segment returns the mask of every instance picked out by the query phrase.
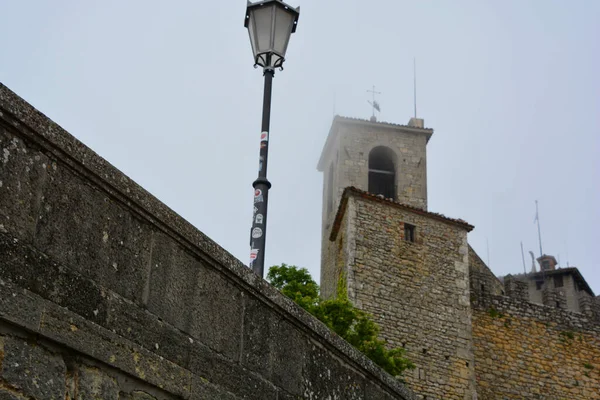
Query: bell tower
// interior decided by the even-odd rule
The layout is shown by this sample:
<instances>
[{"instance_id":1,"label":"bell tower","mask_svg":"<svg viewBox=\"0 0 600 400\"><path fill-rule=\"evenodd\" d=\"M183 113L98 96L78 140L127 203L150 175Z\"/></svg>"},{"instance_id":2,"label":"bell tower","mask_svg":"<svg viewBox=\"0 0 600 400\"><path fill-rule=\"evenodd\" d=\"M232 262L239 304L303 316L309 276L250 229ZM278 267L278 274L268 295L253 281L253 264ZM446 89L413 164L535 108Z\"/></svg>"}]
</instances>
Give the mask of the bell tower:
<instances>
[{"instance_id":1,"label":"bell tower","mask_svg":"<svg viewBox=\"0 0 600 400\"><path fill-rule=\"evenodd\" d=\"M433 133L432 129L424 128L423 119L411 118L407 125L378 122L373 118L367 120L336 116L333 121L317 167L319 171L324 173L323 186L321 272L325 262L329 235L341 195L346 187L352 186L358 189L414 207L427 210L426 146Z\"/></svg>"},{"instance_id":2,"label":"bell tower","mask_svg":"<svg viewBox=\"0 0 600 400\"><path fill-rule=\"evenodd\" d=\"M380 336L390 348L402 347L416 368L402 375L407 385L423 398L435 400L476 400L476 387L469 287L469 263L467 235L474 227L462 220L449 218L427 211L426 146L434 131L423 127L423 120L414 118L406 125L348 118L335 116L317 168L324 173L323 196L321 270L320 288L323 298L333 298L342 290L352 304L371 315L381 329Z\"/></svg>"}]
</instances>

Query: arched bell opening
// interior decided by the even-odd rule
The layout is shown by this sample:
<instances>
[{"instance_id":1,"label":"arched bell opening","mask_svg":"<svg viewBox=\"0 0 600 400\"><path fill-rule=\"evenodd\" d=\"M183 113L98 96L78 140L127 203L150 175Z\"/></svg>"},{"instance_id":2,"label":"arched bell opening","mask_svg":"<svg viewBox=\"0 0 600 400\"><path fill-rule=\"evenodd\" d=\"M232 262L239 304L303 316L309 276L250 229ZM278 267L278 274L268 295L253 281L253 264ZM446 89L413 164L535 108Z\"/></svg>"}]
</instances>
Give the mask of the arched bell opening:
<instances>
[{"instance_id":1,"label":"arched bell opening","mask_svg":"<svg viewBox=\"0 0 600 400\"><path fill-rule=\"evenodd\" d=\"M383 146L380 146L373 148L369 154L369 162L368 191L373 194L382 195L386 198L396 199L396 154L390 148Z\"/></svg>"}]
</instances>

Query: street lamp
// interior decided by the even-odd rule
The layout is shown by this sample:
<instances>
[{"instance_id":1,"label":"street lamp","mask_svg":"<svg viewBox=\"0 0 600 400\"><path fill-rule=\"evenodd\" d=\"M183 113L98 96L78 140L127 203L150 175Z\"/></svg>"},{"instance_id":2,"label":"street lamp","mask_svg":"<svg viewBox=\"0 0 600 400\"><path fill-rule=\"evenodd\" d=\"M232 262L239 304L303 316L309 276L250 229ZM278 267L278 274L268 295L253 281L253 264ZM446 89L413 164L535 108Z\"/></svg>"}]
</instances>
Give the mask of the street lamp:
<instances>
[{"instance_id":1,"label":"street lamp","mask_svg":"<svg viewBox=\"0 0 600 400\"><path fill-rule=\"evenodd\" d=\"M250 236L250 265L256 274L262 277L264 273L268 194L271 185L267 178L267 165L269 137L272 84L275 68L283 68L287 48L291 34L296 30L299 14L299 8L294 8L279 0L266 0L254 3L248 2L244 25L248 30L252 47L255 67L259 66L263 67L264 81L264 90L258 178L253 182L254 192L254 202L252 226Z\"/></svg>"}]
</instances>

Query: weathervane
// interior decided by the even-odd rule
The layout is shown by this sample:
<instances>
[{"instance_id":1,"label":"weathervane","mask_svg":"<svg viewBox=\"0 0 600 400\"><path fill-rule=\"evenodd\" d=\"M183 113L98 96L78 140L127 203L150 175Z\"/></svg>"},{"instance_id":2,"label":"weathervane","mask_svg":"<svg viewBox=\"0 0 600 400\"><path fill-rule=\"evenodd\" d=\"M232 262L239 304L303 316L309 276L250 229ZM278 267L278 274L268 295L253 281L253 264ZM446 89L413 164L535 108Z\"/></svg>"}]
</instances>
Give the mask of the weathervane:
<instances>
[{"instance_id":1,"label":"weathervane","mask_svg":"<svg viewBox=\"0 0 600 400\"><path fill-rule=\"evenodd\" d=\"M375 111L376 109L379 113L380 111L380 107L379 103L375 100L375 95L377 94L381 94L381 92L379 92L375 91L375 85L374 87L373 85L372 90L367 90L367 92L372 93L372 101L367 100L369 101L368 102L372 107L372 115L371 119L372 121L376 121Z\"/></svg>"}]
</instances>

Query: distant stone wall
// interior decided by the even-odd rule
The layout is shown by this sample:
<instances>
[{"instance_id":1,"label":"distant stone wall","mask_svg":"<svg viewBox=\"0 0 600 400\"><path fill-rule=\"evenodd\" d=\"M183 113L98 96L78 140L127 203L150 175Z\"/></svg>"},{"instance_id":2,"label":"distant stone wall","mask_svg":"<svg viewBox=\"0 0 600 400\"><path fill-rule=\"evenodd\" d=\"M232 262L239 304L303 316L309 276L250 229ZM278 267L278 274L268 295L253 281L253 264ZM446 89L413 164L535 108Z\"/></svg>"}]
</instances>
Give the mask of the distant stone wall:
<instances>
[{"instance_id":1,"label":"distant stone wall","mask_svg":"<svg viewBox=\"0 0 600 400\"><path fill-rule=\"evenodd\" d=\"M506 296L488 296L480 299L473 304L473 337L475 353L475 371L479 398L487 400L522 399L540 399L551 400L574 399L600 399L600 326L582 314L547 306L530 303Z\"/></svg>"},{"instance_id":2,"label":"distant stone wall","mask_svg":"<svg viewBox=\"0 0 600 400\"><path fill-rule=\"evenodd\" d=\"M358 307L370 313L381 327L381 335L391 347L405 347L408 356L417 366L416 370L405 373L404 380L422 399L472 399L475 392L469 292L467 228L436 219L428 215L400 208L382 200L364 198L349 191L344 216L344 229L338 230L355 240L340 241L338 236L332 238L339 247L338 255L347 259L345 272L350 300ZM404 223L416 226L416 241L412 243L404 240Z\"/></svg>"},{"instance_id":3,"label":"distant stone wall","mask_svg":"<svg viewBox=\"0 0 600 400\"><path fill-rule=\"evenodd\" d=\"M504 284L506 292L506 295L518 300L524 301L525 302L529 301L529 292L528 283L514 278L512 275L507 275L504 279ZM486 295L490 294L495 295L500 295L500 293L482 293L479 295Z\"/></svg>"},{"instance_id":4,"label":"distant stone wall","mask_svg":"<svg viewBox=\"0 0 600 400\"><path fill-rule=\"evenodd\" d=\"M0 84L0 398L13 400L72 399L274 399L413 399L412 393L251 271L224 250L104 160Z\"/></svg>"},{"instance_id":5,"label":"distant stone wall","mask_svg":"<svg viewBox=\"0 0 600 400\"><path fill-rule=\"evenodd\" d=\"M477 254L469 244L469 256L468 254L469 261L470 291L472 296L480 296L485 294L500 295L504 294L504 286L492 272L489 268Z\"/></svg>"}]
</instances>

